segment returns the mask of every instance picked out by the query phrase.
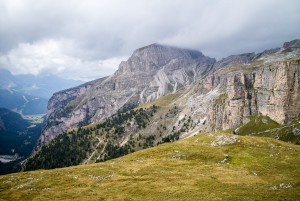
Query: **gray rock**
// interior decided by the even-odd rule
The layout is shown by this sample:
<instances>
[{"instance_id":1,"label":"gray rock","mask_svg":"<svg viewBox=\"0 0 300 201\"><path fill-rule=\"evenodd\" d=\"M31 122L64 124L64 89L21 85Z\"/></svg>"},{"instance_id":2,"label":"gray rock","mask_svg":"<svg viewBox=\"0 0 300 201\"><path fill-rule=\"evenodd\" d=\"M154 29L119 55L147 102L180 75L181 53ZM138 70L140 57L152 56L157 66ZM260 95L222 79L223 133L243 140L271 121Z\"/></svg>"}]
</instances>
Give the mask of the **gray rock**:
<instances>
[{"instance_id":1,"label":"gray rock","mask_svg":"<svg viewBox=\"0 0 300 201\"><path fill-rule=\"evenodd\" d=\"M43 133L39 140L38 148L46 142L52 139L63 131L69 129L95 122L97 122L110 116L123 107L130 105L140 105L154 100L168 93L174 93L183 88L200 79L212 70L212 66L216 60L205 56L201 52L192 50L177 48L157 44L153 44L136 50L128 60L121 62L118 69L112 76L99 79L74 88L55 93L49 102L45 128Z\"/></svg>"},{"instance_id":2,"label":"gray rock","mask_svg":"<svg viewBox=\"0 0 300 201\"><path fill-rule=\"evenodd\" d=\"M293 40L288 42L286 42L283 44L283 48L300 48L300 40L298 39Z\"/></svg>"},{"instance_id":3,"label":"gray rock","mask_svg":"<svg viewBox=\"0 0 300 201\"><path fill-rule=\"evenodd\" d=\"M232 55L222 59L214 64L214 69L217 70L226 66L231 65L240 64L244 64L248 63L254 59L256 55L254 54L256 53L247 53L243 54L237 55Z\"/></svg>"},{"instance_id":4,"label":"gray rock","mask_svg":"<svg viewBox=\"0 0 300 201\"><path fill-rule=\"evenodd\" d=\"M262 122L262 123L267 124L269 122L268 119L264 119L263 117Z\"/></svg>"},{"instance_id":5,"label":"gray rock","mask_svg":"<svg viewBox=\"0 0 300 201\"><path fill-rule=\"evenodd\" d=\"M299 136L300 134L300 128L295 128L293 129L293 133L295 136Z\"/></svg>"}]
</instances>

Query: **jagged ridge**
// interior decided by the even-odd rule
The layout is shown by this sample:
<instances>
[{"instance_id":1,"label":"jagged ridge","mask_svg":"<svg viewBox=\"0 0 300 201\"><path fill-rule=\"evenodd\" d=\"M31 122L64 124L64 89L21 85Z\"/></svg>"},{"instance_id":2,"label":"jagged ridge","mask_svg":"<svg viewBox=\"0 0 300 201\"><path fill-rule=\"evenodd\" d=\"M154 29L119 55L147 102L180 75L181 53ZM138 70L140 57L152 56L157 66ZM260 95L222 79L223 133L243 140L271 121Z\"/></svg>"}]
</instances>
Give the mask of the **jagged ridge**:
<instances>
[{"instance_id":1,"label":"jagged ridge","mask_svg":"<svg viewBox=\"0 0 300 201\"><path fill-rule=\"evenodd\" d=\"M39 147L65 130L73 128L102 120L114 114L121 108L127 104L139 105L144 103L153 101L163 95L170 93L174 93L202 77L204 73L208 73L212 67L215 60L205 56L200 52L154 44L149 46L136 50L130 58L125 62L121 62L119 68L114 75L94 81L88 83L72 89L56 93L49 102L46 122L46 127L39 141Z\"/></svg>"}]
</instances>

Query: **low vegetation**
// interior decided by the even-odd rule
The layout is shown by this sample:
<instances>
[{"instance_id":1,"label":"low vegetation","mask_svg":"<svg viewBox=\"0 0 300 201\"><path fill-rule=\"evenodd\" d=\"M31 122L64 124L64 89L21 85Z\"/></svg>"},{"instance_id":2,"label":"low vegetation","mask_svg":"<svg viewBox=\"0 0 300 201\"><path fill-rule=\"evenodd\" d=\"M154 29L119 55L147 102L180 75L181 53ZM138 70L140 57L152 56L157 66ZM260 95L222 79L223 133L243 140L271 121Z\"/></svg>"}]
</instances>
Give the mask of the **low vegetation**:
<instances>
[{"instance_id":1,"label":"low vegetation","mask_svg":"<svg viewBox=\"0 0 300 201\"><path fill-rule=\"evenodd\" d=\"M223 133L204 133L188 139L172 143L165 143L157 147L143 150L112 160L95 164L75 166L61 169L47 170L39 170L31 172L25 172L2 176L0 178L0 200L297 200L300 196L300 146L286 143L275 139L262 137L240 136Z\"/></svg>"},{"instance_id":2,"label":"low vegetation","mask_svg":"<svg viewBox=\"0 0 300 201\"><path fill-rule=\"evenodd\" d=\"M179 94L170 94L160 98L150 104L146 104L138 108L133 104L127 104L111 117L98 123L88 125L66 131L44 146L27 160L24 167L25 170L33 170L41 168L48 169L91 163L100 162L119 157L139 150L156 146L162 143L171 142L179 140L182 133L188 132L199 124L199 121L195 122L190 116L185 115L177 123L180 108L172 102L181 95Z\"/></svg>"},{"instance_id":3,"label":"low vegetation","mask_svg":"<svg viewBox=\"0 0 300 201\"><path fill-rule=\"evenodd\" d=\"M89 161L98 162L103 161L121 156L135 151L135 147L142 145L138 145L133 141L122 146L119 143L124 136L128 136L127 133L146 128L151 117L158 110L158 106L152 105L150 108L133 110L123 113L119 112L106 120L96 124L94 124L76 129L72 129L61 134L44 146L40 150L27 160L25 168L27 170L32 170L42 168L47 169L77 165L83 162L88 158L87 164Z\"/></svg>"},{"instance_id":4,"label":"low vegetation","mask_svg":"<svg viewBox=\"0 0 300 201\"><path fill-rule=\"evenodd\" d=\"M236 129L236 133L240 135L260 136L261 137L270 137L291 143L297 144L300 145L300 117L296 118L290 122L284 125L281 125L271 119L267 116L258 115L260 116L255 116L251 117L249 122L241 126L240 128Z\"/></svg>"},{"instance_id":5,"label":"low vegetation","mask_svg":"<svg viewBox=\"0 0 300 201\"><path fill-rule=\"evenodd\" d=\"M4 108L0 108L0 159L10 158L10 160L0 160L0 174L5 174L18 171L20 170L20 162L30 155L40 134L41 134L43 119L41 116L25 116L24 118L19 114Z\"/></svg>"}]
</instances>

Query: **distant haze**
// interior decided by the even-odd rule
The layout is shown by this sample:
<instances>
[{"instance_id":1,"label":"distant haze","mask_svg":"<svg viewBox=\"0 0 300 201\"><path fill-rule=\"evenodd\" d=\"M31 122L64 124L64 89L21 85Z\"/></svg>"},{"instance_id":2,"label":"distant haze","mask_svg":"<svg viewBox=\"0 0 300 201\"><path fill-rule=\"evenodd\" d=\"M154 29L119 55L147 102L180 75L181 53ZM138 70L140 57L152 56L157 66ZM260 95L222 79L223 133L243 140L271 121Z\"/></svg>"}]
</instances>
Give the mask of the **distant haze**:
<instances>
[{"instance_id":1,"label":"distant haze","mask_svg":"<svg viewBox=\"0 0 300 201\"><path fill-rule=\"evenodd\" d=\"M54 74L64 78L78 79L86 81L112 74L117 68L120 61L126 60L135 49L154 43L158 43L199 50L208 56L220 59L229 55L250 52L259 52L265 49L273 48L281 46L283 42L300 38L300 4L298 0L213 0L209 1L199 0L100 0L87 0L83 1L69 0L58 1L46 0L0 0L0 68L5 68L16 74Z\"/></svg>"}]
</instances>

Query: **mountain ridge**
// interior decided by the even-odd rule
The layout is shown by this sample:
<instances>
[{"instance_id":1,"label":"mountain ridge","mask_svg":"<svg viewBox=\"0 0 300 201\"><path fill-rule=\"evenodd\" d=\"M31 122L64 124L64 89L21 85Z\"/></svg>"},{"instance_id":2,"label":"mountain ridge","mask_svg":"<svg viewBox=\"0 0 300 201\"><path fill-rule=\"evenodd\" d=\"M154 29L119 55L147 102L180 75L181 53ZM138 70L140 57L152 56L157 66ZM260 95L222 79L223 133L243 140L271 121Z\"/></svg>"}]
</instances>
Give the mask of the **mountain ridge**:
<instances>
[{"instance_id":1,"label":"mountain ridge","mask_svg":"<svg viewBox=\"0 0 300 201\"><path fill-rule=\"evenodd\" d=\"M0 107L1 107L16 111L23 115L38 115L45 114L48 101L47 99L33 96L13 90L14 89L4 89L0 88Z\"/></svg>"},{"instance_id":2,"label":"mountain ridge","mask_svg":"<svg viewBox=\"0 0 300 201\"><path fill-rule=\"evenodd\" d=\"M82 83L81 81L70 80L66 80L53 75L40 75L36 76L28 74L13 75L9 70L2 68L0 70L0 88L4 89L13 90L29 95L36 96L43 98L48 99L52 96L53 92L63 88L68 88L75 85Z\"/></svg>"},{"instance_id":3,"label":"mountain ridge","mask_svg":"<svg viewBox=\"0 0 300 201\"><path fill-rule=\"evenodd\" d=\"M198 53L200 57L192 60L189 52L182 57L177 57L188 50L166 47L159 45L152 45L136 51L133 54L126 62L121 62L116 73L109 77L90 82L86 85L77 88L73 88L69 91L63 91L56 94L49 100L47 118L48 122L43 136L42 136L39 144L41 145L46 141L50 140L64 130L78 126L79 122L92 123L108 117L115 113L119 109L127 104L138 105L154 100L161 96L171 92L173 93L191 83L204 72L211 67L215 60L208 57L202 56L202 53ZM72 103L72 108L71 113L65 113L64 107L68 107ZM156 52L157 47L159 49L168 50L166 55L161 52L165 51ZM54 105L61 105L55 109ZM56 122L63 122L65 123L54 123ZM62 118L64 120L57 120ZM51 126L57 124L58 126Z\"/></svg>"},{"instance_id":4,"label":"mountain ridge","mask_svg":"<svg viewBox=\"0 0 300 201\"><path fill-rule=\"evenodd\" d=\"M111 76L94 81L80 87L56 93L49 103L47 127L39 142L38 148L60 135L64 134L58 139L73 135L81 135L75 128L82 127L91 123L111 121L124 115L127 111L136 107L156 100L160 103L164 102L164 106L158 105L157 113L153 113L151 117L136 117L127 120L122 124L99 129L95 127L85 128L80 131L91 137L84 152L87 156L80 159L82 162L91 157L96 156L89 162L95 162L97 158L109 158L110 150L107 146L107 141L116 150L124 150L126 146L125 153L151 146L167 141L173 141L184 138L206 131L216 131L230 129L235 129L251 121L251 117L263 115L281 124L285 124L298 116L300 110L299 101L299 49L286 52L286 47L281 49L267 50L258 54L244 54L232 57L233 61L228 64L225 57L226 66L217 70L213 67L215 60L201 57L203 63L193 62L189 59L180 60L176 57L170 62L162 63L161 69L157 70L157 55L153 54L142 59L135 56L120 64L120 69L129 69L126 73L117 73ZM182 81L177 75L178 70L185 84L177 88L174 86ZM194 73L186 77L182 76L188 73L187 69L192 69ZM140 121L145 121L145 128L138 126ZM58 141L54 141L51 146L61 146ZM147 49L142 49L143 55L147 55ZM290 129L286 135L295 135ZM139 66L133 71L129 68ZM132 75L132 80L126 75ZM296 138L294 143L299 143ZM153 65L148 61L154 61ZM248 59L250 57L255 60Z\"/></svg>"}]
</instances>

